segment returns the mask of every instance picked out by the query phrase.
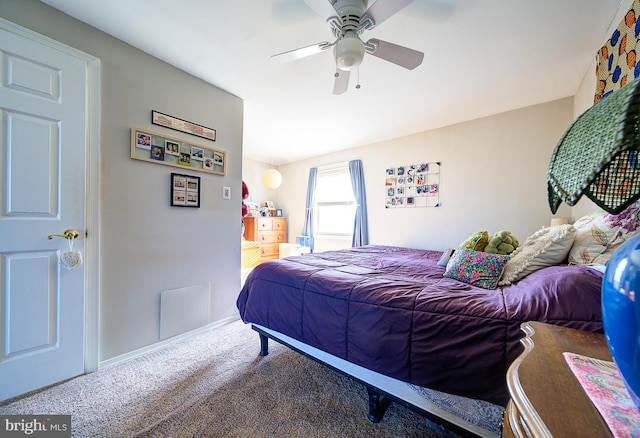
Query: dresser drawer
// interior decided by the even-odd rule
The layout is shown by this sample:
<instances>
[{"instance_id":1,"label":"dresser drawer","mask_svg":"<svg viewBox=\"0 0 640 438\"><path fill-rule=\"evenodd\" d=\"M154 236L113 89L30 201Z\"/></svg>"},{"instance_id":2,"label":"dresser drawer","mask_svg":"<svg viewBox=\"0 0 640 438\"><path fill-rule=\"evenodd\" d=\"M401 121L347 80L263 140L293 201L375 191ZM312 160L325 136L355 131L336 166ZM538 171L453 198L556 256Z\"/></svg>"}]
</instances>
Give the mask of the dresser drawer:
<instances>
[{"instance_id":1,"label":"dresser drawer","mask_svg":"<svg viewBox=\"0 0 640 438\"><path fill-rule=\"evenodd\" d=\"M286 230L286 219L282 217L283 218L272 218L272 229L275 230Z\"/></svg>"},{"instance_id":2,"label":"dresser drawer","mask_svg":"<svg viewBox=\"0 0 640 438\"><path fill-rule=\"evenodd\" d=\"M259 217L257 221L257 231L259 232L264 231L268 231L273 230L273 222L272 218L268 217Z\"/></svg>"},{"instance_id":3,"label":"dresser drawer","mask_svg":"<svg viewBox=\"0 0 640 438\"><path fill-rule=\"evenodd\" d=\"M283 231L263 231L258 233L258 241L262 243L284 243L286 240L286 233L283 229Z\"/></svg>"}]
</instances>

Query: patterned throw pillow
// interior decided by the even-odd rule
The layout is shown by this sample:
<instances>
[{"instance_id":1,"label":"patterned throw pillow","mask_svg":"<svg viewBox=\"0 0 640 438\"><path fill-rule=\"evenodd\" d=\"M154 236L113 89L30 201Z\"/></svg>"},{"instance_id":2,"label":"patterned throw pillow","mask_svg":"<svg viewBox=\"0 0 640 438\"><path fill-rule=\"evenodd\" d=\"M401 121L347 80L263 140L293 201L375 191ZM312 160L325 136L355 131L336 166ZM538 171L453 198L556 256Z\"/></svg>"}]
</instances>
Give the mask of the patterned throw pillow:
<instances>
[{"instance_id":1,"label":"patterned throw pillow","mask_svg":"<svg viewBox=\"0 0 640 438\"><path fill-rule=\"evenodd\" d=\"M551 227L543 227L525 240L515 251L511 253L511 258L506 265L501 279L499 285L508 285L521 279L533 272L546 267L556 265L565 262L568 254L572 246L576 232L575 228L570 223Z\"/></svg>"},{"instance_id":2,"label":"patterned throw pillow","mask_svg":"<svg viewBox=\"0 0 640 438\"><path fill-rule=\"evenodd\" d=\"M463 242L459 247L468 250L483 251L489 239L488 232L486 231L478 231L473 234Z\"/></svg>"},{"instance_id":3,"label":"patterned throw pillow","mask_svg":"<svg viewBox=\"0 0 640 438\"><path fill-rule=\"evenodd\" d=\"M595 212L582 217L573 224L577 231L573 245L569 254L569 262L579 264L607 264L613 252L626 241L640 232L640 203L635 203L617 215L612 215L603 211Z\"/></svg>"},{"instance_id":4,"label":"patterned throw pillow","mask_svg":"<svg viewBox=\"0 0 640 438\"><path fill-rule=\"evenodd\" d=\"M452 256L447 265L444 276L451 278L479 287L487 289L495 289L502 274L505 265L510 257L506 255L500 255L459 248Z\"/></svg>"}]
</instances>

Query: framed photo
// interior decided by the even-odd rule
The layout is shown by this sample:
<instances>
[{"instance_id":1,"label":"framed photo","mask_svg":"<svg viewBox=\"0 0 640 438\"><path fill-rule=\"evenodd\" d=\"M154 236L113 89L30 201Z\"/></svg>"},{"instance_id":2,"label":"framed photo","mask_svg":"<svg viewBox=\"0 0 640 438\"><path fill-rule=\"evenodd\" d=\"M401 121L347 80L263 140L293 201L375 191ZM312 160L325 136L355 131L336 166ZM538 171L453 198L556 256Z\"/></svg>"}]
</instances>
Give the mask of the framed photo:
<instances>
[{"instance_id":1,"label":"framed photo","mask_svg":"<svg viewBox=\"0 0 640 438\"><path fill-rule=\"evenodd\" d=\"M267 208L271 210L275 209L273 201L266 201L265 204Z\"/></svg>"},{"instance_id":2,"label":"framed photo","mask_svg":"<svg viewBox=\"0 0 640 438\"><path fill-rule=\"evenodd\" d=\"M197 147L192 146L191 149L191 156L193 160L199 161L203 161L204 159L204 149Z\"/></svg>"},{"instance_id":3,"label":"framed photo","mask_svg":"<svg viewBox=\"0 0 640 438\"><path fill-rule=\"evenodd\" d=\"M171 206L191 207L200 208L200 182L201 178L194 176L181 174L171 173Z\"/></svg>"},{"instance_id":4,"label":"framed photo","mask_svg":"<svg viewBox=\"0 0 640 438\"><path fill-rule=\"evenodd\" d=\"M188 152L180 152L179 156L179 160L178 163L183 166L191 166L191 154Z\"/></svg>"},{"instance_id":5,"label":"framed photo","mask_svg":"<svg viewBox=\"0 0 640 438\"><path fill-rule=\"evenodd\" d=\"M164 161L165 153L165 148L162 146L156 145L152 145L151 147L151 151L150 155L152 159L160 161Z\"/></svg>"},{"instance_id":6,"label":"framed photo","mask_svg":"<svg viewBox=\"0 0 640 438\"><path fill-rule=\"evenodd\" d=\"M169 140L165 140L165 155L179 156L179 151L180 147L179 143Z\"/></svg>"},{"instance_id":7,"label":"framed photo","mask_svg":"<svg viewBox=\"0 0 640 438\"><path fill-rule=\"evenodd\" d=\"M152 123L158 125L204 138L214 141L216 140L216 130L194 123L152 110Z\"/></svg>"},{"instance_id":8,"label":"framed photo","mask_svg":"<svg viewBox=\"0 0 640 438\"><path fill-rule=\"evenodd\" d=\"M144 133L138 132L135 138L135 147L147 150L151 150L151 135Z\"/></svg>"},{"instance_id":9,"label":"framed photo","mask_svg":"<svg viewBox=\"0 0 640 438\"><path fill-rule=\"evenodd\" d=\"M214 150L213 157L213 161L215 165L224 166L224 156L222 153L216 152Z\"/></svg>"},{"instance_id":10,"label":"framed photo","mask_svg":"<svg viewBox=\"0 0 640 438\"><path fill-rule=\"evenodd\" d=\"M283 212L282 209L276 209L276 213L275 216L277 217L281 217L283 216Z\"/></svg>"}]
</instances>

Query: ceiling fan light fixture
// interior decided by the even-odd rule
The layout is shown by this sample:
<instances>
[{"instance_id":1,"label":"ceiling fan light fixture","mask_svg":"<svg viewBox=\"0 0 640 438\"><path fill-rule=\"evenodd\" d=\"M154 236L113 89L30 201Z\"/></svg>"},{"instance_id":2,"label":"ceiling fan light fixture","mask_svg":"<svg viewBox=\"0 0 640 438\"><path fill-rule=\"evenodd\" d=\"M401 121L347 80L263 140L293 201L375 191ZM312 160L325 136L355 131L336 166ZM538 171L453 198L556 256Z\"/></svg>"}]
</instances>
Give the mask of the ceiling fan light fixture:
<instances>
[{"instance_id":1,"label":"ceiling fan light fixture","mask_svg":"<svg viewBox=\"0 0 640 438\"><path fill-rule=\"evenodd\" d=\"M351 36L346 36L338 41L335 47L335 51L336 65L338 69L349 71L356 69L362 62L365 52L365 44L355 35Z\"/></svg>"},{"instance_id":2,"label":"ceiling fan light fixture","mask_svg":"<svg viewBox=\"0 0 640 438\"><path fill-rule=\"evenodd\" d=\"M312 9L328 24L335 39L333 43L323 42L313 45L285 52L272 56L273 61L281 62L293 60L319 53L333 47L333 52L336 68L333 91L333 95L339 95L347 91L351 71L358 71L364 57L365 53L407 69L412 70L421 65L424 58L424 53L395 44L373 38L364 43L360 37L364 32L374 29L415 0L303 0Z\"/></svg>"}]
</instances>

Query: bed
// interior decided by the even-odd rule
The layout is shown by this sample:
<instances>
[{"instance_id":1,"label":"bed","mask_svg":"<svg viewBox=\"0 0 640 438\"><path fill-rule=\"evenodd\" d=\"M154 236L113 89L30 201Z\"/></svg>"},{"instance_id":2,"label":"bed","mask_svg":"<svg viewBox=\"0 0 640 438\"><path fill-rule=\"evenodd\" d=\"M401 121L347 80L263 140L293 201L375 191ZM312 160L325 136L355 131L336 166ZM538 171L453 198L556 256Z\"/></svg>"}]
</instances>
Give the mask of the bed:
<instances>
[{"instance_id":1,"label":"bed","mask_svg":"<svg viewBox=\"0 0 640 438\"><path fill-rule=\"evenodd\" d=\"M508 399L505 377L508 366L522 352L520 324L533 320L595 332L602 332L600 297L602 273L585 265L555 265L538 269L513 284L488 289L445 276L445 266L438 266L444 252L389 246L370 245L362 247L285 258L260 264L249 275L236 302L242 319L260 334L262 356L268 353L268 337L282 343L360 381L368 388L370 401L369 419L380 421L386 400L396 401L463 435L478 436L499 436L500 424L478 424L491 416L481 410L505 406ZM466 411L479 411L480 415L470 417L457 411L461 404L470 404Z\"/></svg>"}]
</instances>

